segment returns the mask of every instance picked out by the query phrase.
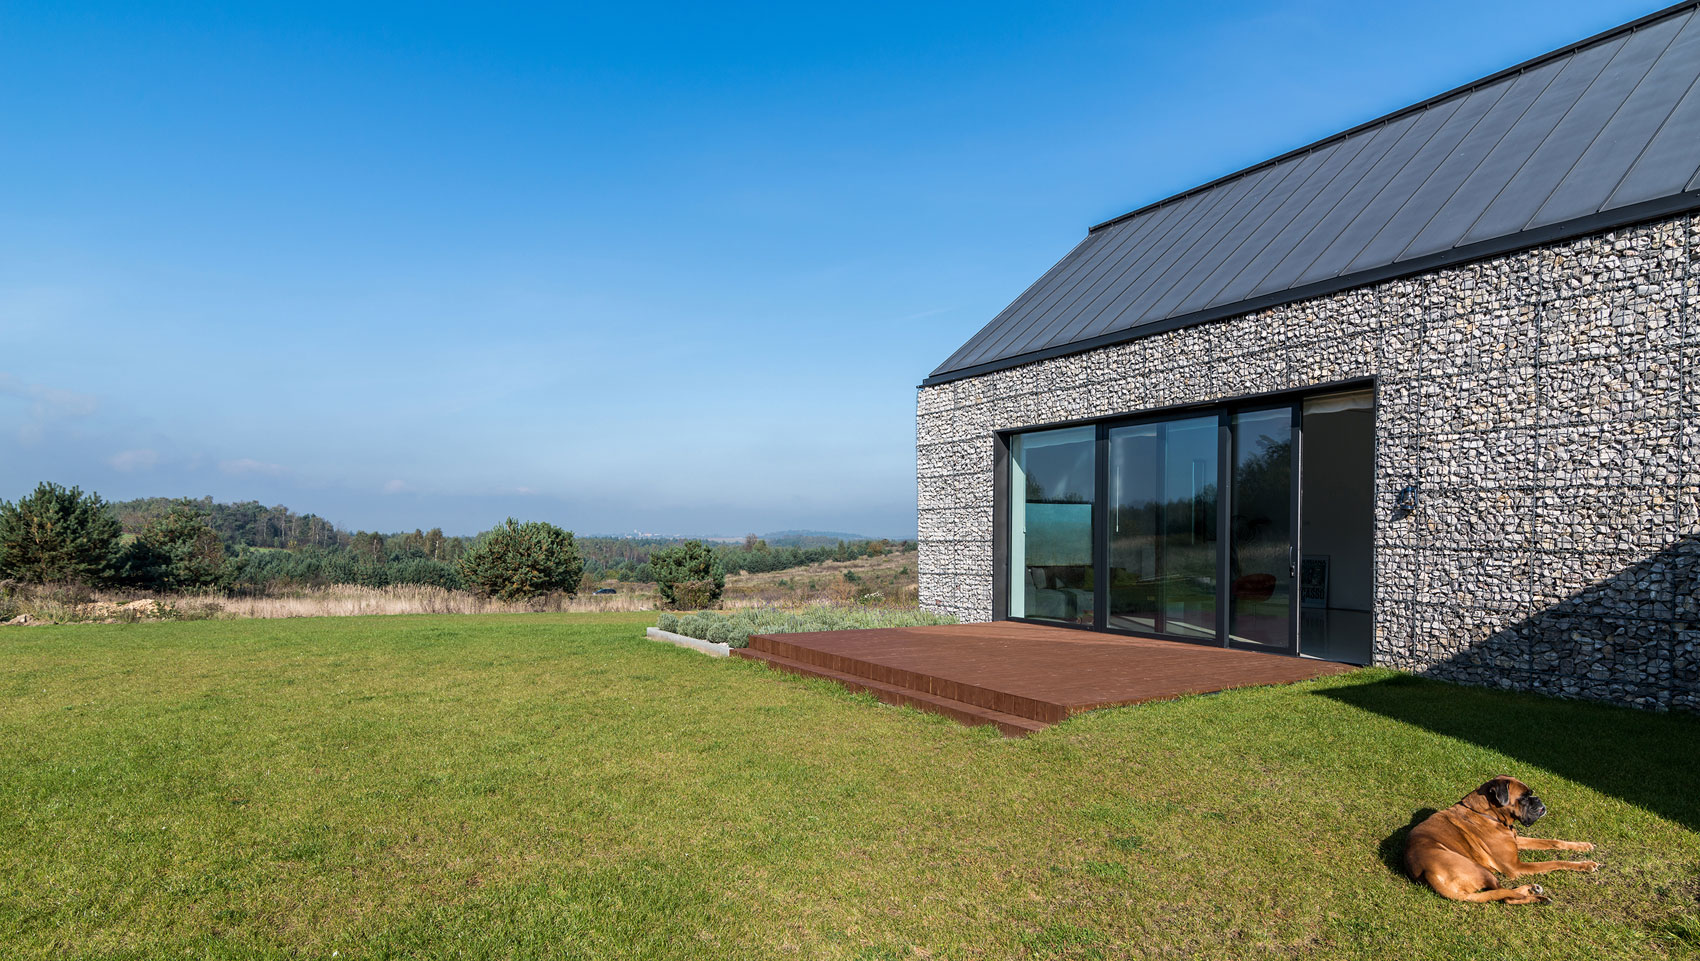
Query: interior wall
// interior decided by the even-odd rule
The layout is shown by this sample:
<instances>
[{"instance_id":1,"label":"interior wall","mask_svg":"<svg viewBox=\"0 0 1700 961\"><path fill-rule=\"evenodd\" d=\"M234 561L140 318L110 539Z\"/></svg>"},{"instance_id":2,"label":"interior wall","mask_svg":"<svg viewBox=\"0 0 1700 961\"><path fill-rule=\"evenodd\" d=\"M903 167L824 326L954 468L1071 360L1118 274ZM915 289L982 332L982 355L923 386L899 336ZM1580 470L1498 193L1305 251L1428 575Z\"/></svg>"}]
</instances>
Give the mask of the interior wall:
<instances>
[{"instance_id":1,"label":"interior wall","mask_svg":"<svg viewBox=\"0 0 1700 961\"><path fill-rule=\"evenodd\" d=\"M1374 488L1374 411L1352 410L1338 412L1304 414L1303 431L1302 551L1306 555L1328 555L1330 559L1330 608L1370 611L1373 595L1372 571Z\"/></svg>"}]
</instances>

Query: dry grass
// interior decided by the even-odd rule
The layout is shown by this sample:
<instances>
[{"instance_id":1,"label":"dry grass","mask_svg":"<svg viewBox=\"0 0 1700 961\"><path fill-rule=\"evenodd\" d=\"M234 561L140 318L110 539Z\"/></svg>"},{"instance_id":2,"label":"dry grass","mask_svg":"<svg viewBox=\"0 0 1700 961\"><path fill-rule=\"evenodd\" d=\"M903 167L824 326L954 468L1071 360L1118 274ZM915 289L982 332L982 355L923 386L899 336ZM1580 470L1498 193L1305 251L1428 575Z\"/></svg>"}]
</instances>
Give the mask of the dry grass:
<instances>
[{"instance_id":1,"label":"dry grass","mask_svg":"<svg viewBox=\"0 0 1700 961\"><path fill-rule=\"evenodd\" d=\"M225 615L240 618L260 618L421 614L477 614L615 612L634 612L654 609L656 599L651 595L624 593L612 595L576 594L549 594L526 601L503 602L469 593L428 586L410 585L368 588L351 585L335 585L289 596L230 597L217 600Z\"/></svg>"},{"instance_id":2,"label":"dry grass","mask_svg":"<svg viewBox=\"0 0 1700 961\"><path fill-rule=\"evenodd\" d=\"M627 584L615 595L593 595L594 584L578 595L551 594L525 601L504 602L465 592L424 585L396 585L380 588L343 584L271 594L180 595L93 591L59 587L14 589L7 603L19 623L110 623L143 620L197 620L215 618L275 618L423 614L602 613L649 611L658 605L653 591L633 590Z\"/></svg>"},{"instance_id":3,"label":"dry grass","mask_svg":"<svg viewBox=\"0 0 1700 961\"><path fill-rule=\"evenodd\" d=\"M918 607L918 556L915 550L847 561L829 561L804 567L772 572L728 575L720 607L725 608L776 607L790 608L813 605L912 608Z\"/></svg>"},{"instance_id":4,"label":"dry grass","mask_svg":"<svg viewBox=\"0 0 1700 961\"><path fill-rule=\"evenodd\" d=\"M95 591L65 586L31 587L7 584L8 593L0 600L0 624L13 617L13 623L121 623L141 620L262 619L304 617L439 614L620 613L656 610L662 605L654 584L606 580L583 584L578 595L552 594L526 601L504 602L465 592L424 585L393 585L379 589L347 584L259 593L180 595L127 591ZM720 607L730 609L812 606L906 608L918 607L917 554L913 551L841 562L833 561L776 572L728 575ZM616 588L616 595L597 595L591 592L603 586Z\"/></svg>"}]
</instances>

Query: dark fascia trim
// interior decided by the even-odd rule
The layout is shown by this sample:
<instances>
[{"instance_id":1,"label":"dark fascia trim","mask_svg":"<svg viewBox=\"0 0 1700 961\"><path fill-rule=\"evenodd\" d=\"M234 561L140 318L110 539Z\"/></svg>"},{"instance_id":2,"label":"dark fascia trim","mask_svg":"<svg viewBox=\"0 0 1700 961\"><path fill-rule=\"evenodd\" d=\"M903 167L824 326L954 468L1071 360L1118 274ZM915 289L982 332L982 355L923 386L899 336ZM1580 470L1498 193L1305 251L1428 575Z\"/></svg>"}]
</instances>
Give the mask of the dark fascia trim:
<instances>
[{"instance_id":1,"label":"dark fascia trim","mask_svg":"<svg viewBox=\"0 0 1700 961\"><path fill-rule=\"evenodd\" d=\"M1386 124L1412 113L1426 109L1451 98L1517 75L1560 57L1572 54L1581 49L1636 30L1686 9L1700 7L1700 0L1685 0L1626 23L1475 80L1256 164L1094 225L1088 230L1089 234L1172 204L1260 170L1296 158L1380 125Z\"/></svg>"},{"instance_id":2,"label":"dark fascia trim","mask_svg":"<svg viewBox=\"0 0 1700 961\"><path fill-rule=\"evenodd\" d=\"M928 387L1137 339L1185 327L1193 326L1388 280L1430 272L1476 260L1508 254L1700 210L1700 190L1694 190L1548 225L1400 262L1342 275L1307 285L1188 313L1085 339L946 372L935 372L917 386Z\"/></svg>"}]
</instances>

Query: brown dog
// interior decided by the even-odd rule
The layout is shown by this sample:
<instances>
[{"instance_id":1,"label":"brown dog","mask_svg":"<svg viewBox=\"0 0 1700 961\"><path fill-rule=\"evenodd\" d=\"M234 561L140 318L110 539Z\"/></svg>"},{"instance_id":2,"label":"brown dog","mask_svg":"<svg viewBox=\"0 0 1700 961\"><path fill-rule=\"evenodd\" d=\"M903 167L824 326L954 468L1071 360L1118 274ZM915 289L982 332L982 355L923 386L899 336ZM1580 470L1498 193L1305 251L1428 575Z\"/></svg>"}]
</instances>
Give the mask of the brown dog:
<instances>
[{"instance_id":1,"label":"brown dog","mask_svg":"<svg viewBox=\"0 0 1700 961\"><path fill-rule=\"evenodd\" d=\"M1501 889L1494 872L1513 878L1556 870L1595 871L1600 866L1595 861L1521 861L1520 850L1591 851L1592 843L1518 837L1514 824L1531 825L1546 813L1545 805L1523 782L1501 775L1482 785L1451 807L1433 814L1412 828L1405 847L1405 862L1408 872L1446 898L1477 902L1501 900L1513 904L1543 903L1550 901L1539 883Z\"/></svg>"}]
</instances>

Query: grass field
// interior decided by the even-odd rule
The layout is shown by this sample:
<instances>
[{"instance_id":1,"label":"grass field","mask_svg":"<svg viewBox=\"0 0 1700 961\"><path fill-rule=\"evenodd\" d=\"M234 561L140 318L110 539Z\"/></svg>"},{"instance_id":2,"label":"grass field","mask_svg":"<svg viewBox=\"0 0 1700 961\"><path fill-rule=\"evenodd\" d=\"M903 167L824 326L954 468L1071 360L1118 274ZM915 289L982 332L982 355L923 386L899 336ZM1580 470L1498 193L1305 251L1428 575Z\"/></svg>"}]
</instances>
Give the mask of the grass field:
<instances>
[{"instance_id":1,"label":"grass field","mask_svg":"<svg viewBox=\"0 0 1700 961\"><path fill-rule=\"evenodd\" d=\"M1090 714L1017 742L810 682L640 639L653 615L538 615L160 622L0 629L0 957L898 958L1303 957L1570 959L1691 957L1700 951L1700 721L1465 689L1378 672ZM1394 871L1401 833L1418 810L1445 805L1497 772L1527 779L1554 810L1537 834L1597 842L1601 873L1544 877L1557 903L1533 908L1447 903Z\"/></svg>"}]
</instances>

